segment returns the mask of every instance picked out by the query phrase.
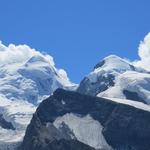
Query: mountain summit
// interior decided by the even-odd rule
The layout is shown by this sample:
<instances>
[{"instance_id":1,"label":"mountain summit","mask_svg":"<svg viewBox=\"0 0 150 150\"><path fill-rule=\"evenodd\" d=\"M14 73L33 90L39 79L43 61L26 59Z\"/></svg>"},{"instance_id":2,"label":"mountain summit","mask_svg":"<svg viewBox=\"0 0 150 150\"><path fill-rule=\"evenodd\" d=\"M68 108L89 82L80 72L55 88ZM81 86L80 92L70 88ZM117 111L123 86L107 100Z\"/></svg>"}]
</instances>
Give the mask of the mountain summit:
<instances>
[{"instance_id":1,"label":"mountain summit","mask_svg":"<svg viewBox=\"0 0 150 150\"><path fill-rule=\"evenodd\" d=\"M105 58L97 64L94 68L95 69L102 69L108 71L114 70L120 72L122 72L128 70L133 70L134 68L127 60L123 59L116 55L111 55Z\"/></svg>"},{"instance_id":2,"label":"mountain summit","mask_svg":"<svg viewBox=\"0 0 150 150\"><path fill-rule=\"evenodd\" d=\"M25 45L21 45L17 46L11 44L7 47L1 43L0 46L0 136L0 147L2 147L2 150L9 149L9 148L13 149L12 146L19 142L23 138L25 130L30 121L31 117L39 103L47 97L48 97L58 88L62 88L71 89L76 87L76 85L72 83L68 78L66 72L62 69L57 69L54 62L52 57L50 55L44 54L29 47Z\"/></svg>"},{"instance_id":3,"label":"mountain summit","mask_svg":"<svg viewBox=\"0 0 150 150\"><path fill-rule=\"evenodd\" d=\"M93 71L88 74L81 82L77 90L78 92L94 96L114 98L118 98L124 100L128 99L131 100L139 101L145 103L150 104L150 96L149 98L150 92L150 74L148 71L134 65L133 63L119 57L115 55L111 55L107 57L106 57L95 66Z\"/></svg>"}]
</instances>

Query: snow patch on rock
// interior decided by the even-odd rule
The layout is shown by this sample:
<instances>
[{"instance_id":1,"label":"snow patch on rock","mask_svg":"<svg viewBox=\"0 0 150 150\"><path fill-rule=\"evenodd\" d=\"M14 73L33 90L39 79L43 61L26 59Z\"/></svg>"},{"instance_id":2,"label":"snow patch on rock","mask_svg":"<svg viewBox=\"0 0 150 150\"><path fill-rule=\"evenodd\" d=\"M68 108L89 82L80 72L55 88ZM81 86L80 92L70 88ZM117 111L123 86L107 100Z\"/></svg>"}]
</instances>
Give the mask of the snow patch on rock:
<instances>
[{"instance_id":1,"label":"snow patch on rock","mask_svg":"<svg viewBox=\"0 0 150 150\"><path fill-rule=\"evenodd\" d=\"M143 98L147 104L150 104L150 74L146 73L142 73L133 71L126 71L125 73L121 74L117 77L115 81L115 85L112 87L111 87L105 91L98 94L97 96L102 97L110 97L115 98L126 99L125 95L123 94L123 90L128 90L134 92L136 92L139 96Z\"/></svg>"},{"instance_id":2,"label":"snow patch on rock","mask_svg":"<svg viewBox=\"0 0 150 150\"><path fill-rule=\"evenodd\" d=\"M54 122L54 126L58 129L61 127L62 123L65 123L73 133L74 134L76 139L81 142L97 149L105 149L109 150L111 149L109 145L107 143L102 133L102 129L103 129L102 125L97 121L93 119L90 115L84 116L86 117L81 117L71 113L70 114L66 114L63 116L62 117L58 117Z\"/></svg>"}]
</instances>

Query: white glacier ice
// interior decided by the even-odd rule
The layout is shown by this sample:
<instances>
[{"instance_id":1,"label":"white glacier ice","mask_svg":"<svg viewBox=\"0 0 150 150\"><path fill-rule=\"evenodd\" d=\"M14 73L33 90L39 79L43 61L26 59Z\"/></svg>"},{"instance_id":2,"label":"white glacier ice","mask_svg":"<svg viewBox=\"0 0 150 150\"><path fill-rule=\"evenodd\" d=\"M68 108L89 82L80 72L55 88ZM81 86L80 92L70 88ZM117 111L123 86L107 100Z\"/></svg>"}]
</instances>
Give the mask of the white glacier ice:
<instances>
[{"instance_id":1,"label":"white glacier ice","mask_svg":"<svg viewBox=\"0 0 150 150\"><path fill-rule=\"evenodd\" d=\"M62 69L57 69L54 62L52 57L50 55L42 53L34 49L33 49L26 45L20 45L16 46L13 44L6 46L0 42L0 115L2 115L5 120L12 123L16 130L13 130L0 128L0 150L8 150L10 146L12 150L16 143L21 141L25 133L26 128L30 121L35 110L40 102L50 95L58 88L65 88L69 89L76 88L76 85L71 83L68 77L66 72Z\"/></svg>"},{"instance_id":2,"label":"white glacier ice","mask_svg":"<svg viewBox=\"0 0 150 150\"><path fill-rule=\"evenodd\" d=\"M96 149L105 149L110 150L111 148L107 143L102 133L102 129L103 129L102 125L97 121L93 119L90 115L84 116L86 117L81 117L76 115L72 113L68 113L61 117L58 117L53 123L55 127L59 129L62 123L65 123L73 133L76 139L81 142L95 148Z\"/></svg>"}]
</instances>

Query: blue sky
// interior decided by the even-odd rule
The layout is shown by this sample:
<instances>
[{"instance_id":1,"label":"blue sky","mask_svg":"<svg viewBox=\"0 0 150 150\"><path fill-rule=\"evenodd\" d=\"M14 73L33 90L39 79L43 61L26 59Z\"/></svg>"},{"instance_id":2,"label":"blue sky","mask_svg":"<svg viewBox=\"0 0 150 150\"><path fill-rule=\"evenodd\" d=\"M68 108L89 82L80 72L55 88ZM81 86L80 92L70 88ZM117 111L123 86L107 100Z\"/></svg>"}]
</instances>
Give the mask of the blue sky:
<instances>
[{"instance_id":1,"label":"blue sky","mask_svg":"<svg viewBox=\"0 0 150 150\"><path fill-rule=\"evenodd\" d=\"M110 54L114 54L131 59L131 60L138 59L137 48L139 43L150 30L150 0L127 0L123 1L119 0L51 0L0 0L0 39L6 45L10 43L19 44L26 44L34 48L48 53L53 56L57 67L63 68L67 71L68 75L73 82L78 82L87 74L92 70L93 66L103 58Z\"/></svg>"}]
</instances>

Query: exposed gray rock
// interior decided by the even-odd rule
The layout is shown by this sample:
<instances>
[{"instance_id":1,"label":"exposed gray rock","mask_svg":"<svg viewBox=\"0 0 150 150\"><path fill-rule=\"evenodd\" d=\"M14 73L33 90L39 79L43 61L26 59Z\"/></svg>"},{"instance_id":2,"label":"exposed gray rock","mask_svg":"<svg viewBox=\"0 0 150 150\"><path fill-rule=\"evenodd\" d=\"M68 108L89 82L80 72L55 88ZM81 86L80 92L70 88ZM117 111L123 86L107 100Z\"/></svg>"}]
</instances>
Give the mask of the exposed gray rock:
<instances>
[{"instance_id":1,"label":"exposed gray rock","mask_svg":"<svg viewBox=\"0 0 150 150\"><path fill-rule=\"evenodd\" d=\"M0 126L5 129L8 129L15 130L15 128L12 123L5 120L2 114L0 114Z\"/></svg>"},{"instance_id":2,"label":"exposed gray rock","mask_svg":"<svg viewBox=\"0 0 150 150\"><path fill-rule=\"evenodd\" d=\"M89 95L94 96L95 96L99 93L104 91L108 89L109 87L114 85L114 81L115 77L113 74L108 74L107 76L103 74L100 75L102 76L97 76L96 82L91 82L89 78L87 77L86 77L81 81L80 85L77 90L78 92Z\"/></svg>"},{"instance_id":3,"label":"exposed gray rock","mask_svg":"<svg viewBox=\"0 0 150 150\"><path fill-rule=\"evenodd\" d=\"M130 99L130 100L142 102L146 104L147 103L143 100L144 99L137 94L139 93L128 91L130 90L123 90L123 94L125 95L126 99Z\"/></svg>"},{"instance_id":4,"label":"exposed gray rock","mask_svg":"<svg viewBox=\"0 0 150 150\"><path fill-rule=\"evenodd\" d=\"M61 131L56 130L51 124L55 121L56 118L65 114L70 113L79 114L80 116L84 116L88 114L94 119L100 122L103 127L103 131L102 132L107 142L113 149L118 150L149 150L150 146L150 112L146 111L127 105L118 103L101 98L88 96L76 92L66 91L59 88L53 95L41 103L33 117L29 126L28 126L24 140L20 149L23 150L74 150L92 150L94 149L76 140L70 139L69 134L70 131L64 135ZM51 126L49 129L46 129L47 123ZM63 100L65 104L62 103L62 98Z\"/></svg>"}]
</instances>

